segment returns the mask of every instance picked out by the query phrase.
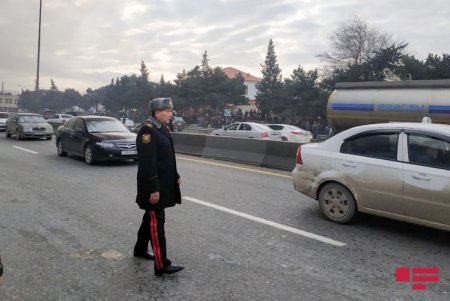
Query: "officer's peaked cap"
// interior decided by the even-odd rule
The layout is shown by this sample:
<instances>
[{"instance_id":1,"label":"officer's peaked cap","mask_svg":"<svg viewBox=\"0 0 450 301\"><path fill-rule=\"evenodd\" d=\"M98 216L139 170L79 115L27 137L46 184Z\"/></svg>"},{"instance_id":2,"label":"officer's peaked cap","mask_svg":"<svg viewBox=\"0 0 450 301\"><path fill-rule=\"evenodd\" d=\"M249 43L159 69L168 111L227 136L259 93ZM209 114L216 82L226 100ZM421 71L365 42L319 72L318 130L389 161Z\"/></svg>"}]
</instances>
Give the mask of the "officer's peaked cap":
<instances>
[{"instance_id":1,"label":"officer's peaked cap","mask_svg":"<svg viewBox=\"0 0 450 301\"><path fill-rule=\"evenodd\" d=\"M172 100L171 98L155 98L149 102L149 108L151 112L156 111L160 111L169 109L173 109L173 105Z\"/></svg>"}]
</instances>

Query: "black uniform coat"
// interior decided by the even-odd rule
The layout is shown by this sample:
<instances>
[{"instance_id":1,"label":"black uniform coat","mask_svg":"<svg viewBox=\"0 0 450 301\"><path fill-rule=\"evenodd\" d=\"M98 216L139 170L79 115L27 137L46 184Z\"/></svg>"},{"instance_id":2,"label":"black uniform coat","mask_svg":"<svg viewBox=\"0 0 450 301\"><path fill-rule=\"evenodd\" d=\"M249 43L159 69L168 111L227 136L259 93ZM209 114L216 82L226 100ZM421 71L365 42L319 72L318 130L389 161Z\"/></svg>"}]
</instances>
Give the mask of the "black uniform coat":
<instances>
[{"instance_id":1,"label":"black uniform coat","mask_svg":"<svg viewBox=\"0 0 450 301\"><path fill-rule=\"evenodd\" d=\"M150 117L149 119L139 132L136 138L138 157L137 188L137 194L136 201L141 209L148 210L160 210L165 208L174 206L181 203L181 195L178 183L179 175L177 171L175 155L172 138L169 131L166 126L162 125L156 118ZM150 194L159 191L160 195L160 199L157 204L152 205L149 200Z\"/></svg>"}]
</instances>

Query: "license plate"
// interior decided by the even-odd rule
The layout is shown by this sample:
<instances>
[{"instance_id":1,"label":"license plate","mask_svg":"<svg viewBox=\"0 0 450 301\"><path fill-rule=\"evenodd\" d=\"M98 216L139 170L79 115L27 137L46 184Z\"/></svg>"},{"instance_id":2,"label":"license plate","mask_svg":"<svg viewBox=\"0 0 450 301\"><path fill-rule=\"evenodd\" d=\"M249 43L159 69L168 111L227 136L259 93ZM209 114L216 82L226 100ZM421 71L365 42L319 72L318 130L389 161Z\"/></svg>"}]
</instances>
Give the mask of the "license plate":
<instances>
[{"instance_id":1,"label":"license plate","mask_svg":"<svg viewBox=\"0 0 450 301\"><path fill-rule=\"evenodd\" d=\"M123 150L125 151L121 151L121 155L135 155L137 154L137 150Z\"/></svg>"}]
</instances>

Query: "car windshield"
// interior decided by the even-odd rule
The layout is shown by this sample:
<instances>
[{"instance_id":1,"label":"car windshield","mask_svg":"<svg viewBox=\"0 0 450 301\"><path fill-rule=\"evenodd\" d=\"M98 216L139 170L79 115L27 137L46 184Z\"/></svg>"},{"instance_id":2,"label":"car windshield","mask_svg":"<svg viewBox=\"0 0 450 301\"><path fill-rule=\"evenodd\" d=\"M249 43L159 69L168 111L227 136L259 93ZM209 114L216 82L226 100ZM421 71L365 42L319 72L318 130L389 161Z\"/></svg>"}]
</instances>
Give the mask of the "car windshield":
<instances>
[{"instance_id":1,"label":"car windshield","mask_svg":"<svg viewBox=\"0 0 450 301\"><path fill-rule=\"evenodd\" d=\"M116 120L108 120L104 119L106 120L87 120L86 123L88 132L92 133L103 132L130 132L127 127L126 127L120 122Z\"/></svg>"},{"instance_id":2,"label":"car windshield","mask_svg":"<svg viewBox=\"0 0 450 301\"><path fill-rule=\"evenodd\" d=\"M22 123L39 123L46 122L44 118L40 116L34 115L28 115L24 116L19 116L19 117L18 121Z\"/></svg>"},{"instance_id":3,"label":"car windshield","mask_svg":"<svg viewBox=\"0 0 450 301\"><path fill-rule=\"evenodd\" d=\"M8 114L4 113L0 113L0 118L7 118L10 116Z\"/></svg>"}]
</instances>

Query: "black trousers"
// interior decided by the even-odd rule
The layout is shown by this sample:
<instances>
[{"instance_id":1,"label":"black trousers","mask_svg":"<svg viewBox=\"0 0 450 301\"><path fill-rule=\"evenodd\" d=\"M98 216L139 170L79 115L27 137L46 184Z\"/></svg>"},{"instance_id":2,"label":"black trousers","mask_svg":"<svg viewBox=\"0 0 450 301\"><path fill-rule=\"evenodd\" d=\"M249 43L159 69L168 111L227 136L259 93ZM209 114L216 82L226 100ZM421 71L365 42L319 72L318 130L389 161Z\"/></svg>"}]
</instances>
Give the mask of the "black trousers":
<instances>
[{"instance_id":1,"label":"black trousers","mask_svg":"<svg viewBox=\"0 0 450 301\"><path fill-rule=\"evenodd\" d=\"M154 262L155 266L155 270L161 270L167 266L168 266L172 263L167 258L165 230L164 226L165 222L165 213L164 209L160 210L154 211L147 210L144 215L142 221L141 225L138 231L138 239L136 245L141 251L147 251L148 247L148 243L150 240L155 259Z\"/></svg>"}]
</instances>

